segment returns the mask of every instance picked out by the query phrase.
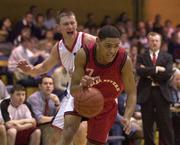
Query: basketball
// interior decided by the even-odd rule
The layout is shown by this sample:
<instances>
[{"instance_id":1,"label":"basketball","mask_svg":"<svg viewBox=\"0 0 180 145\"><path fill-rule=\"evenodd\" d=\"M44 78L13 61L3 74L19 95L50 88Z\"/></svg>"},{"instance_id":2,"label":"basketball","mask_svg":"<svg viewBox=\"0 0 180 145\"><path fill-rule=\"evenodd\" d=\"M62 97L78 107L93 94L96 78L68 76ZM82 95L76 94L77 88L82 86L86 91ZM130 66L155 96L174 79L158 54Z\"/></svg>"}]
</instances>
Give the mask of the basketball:
<instances>
[{"instance_id":1,"label":"basketball","mask_svg":"<svg viewBox=\"0 0 180 145\"><path fill-rule=\"evenodd\" d=\"M91 87L90 88L84 89L81 91L77 92L74 96L75 99L74 100L75 109L78 113L84 117L89 118L91 118L97 115L102 111L104 104L104 99L102 94L98 89Z\"/></svg>"}]
</instances>

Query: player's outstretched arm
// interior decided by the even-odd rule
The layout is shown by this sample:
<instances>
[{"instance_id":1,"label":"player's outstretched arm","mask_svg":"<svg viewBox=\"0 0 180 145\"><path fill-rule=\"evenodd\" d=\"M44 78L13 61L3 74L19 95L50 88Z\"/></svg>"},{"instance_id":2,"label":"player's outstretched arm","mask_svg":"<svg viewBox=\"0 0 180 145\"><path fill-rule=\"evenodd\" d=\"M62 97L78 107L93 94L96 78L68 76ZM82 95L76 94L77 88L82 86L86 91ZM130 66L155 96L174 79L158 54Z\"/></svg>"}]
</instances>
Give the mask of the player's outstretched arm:
<instances>
[{"instance_id":1,"label":"player's outstretched arm","mask_svg":"<svg viewBox=\"0 0 180 145\"><path fill-rule=\"evenodd\" d=\"M52 48L52 50L48 58L41 63L35 66L33 66L30 64L28 64L26 60L22 60L18 62L17 67L21 69L25 74L32 76L36 76L46 73L54 66L60 62L58 55L57 44Z\"/></svg>"},{"instance_id":2,"label":"player's outstretched arm","mask_svg":"<svg viewBox=\"0 0 180 145\"><path fill-rule=\"evenodd\" d=\"M133 114L135 109L137 96L136 95L136 87L133 71L132 63L129 57L128 56L122 70L122 78L124 85L125 89L125 93L126 91L128 98L127 96L127 100L125 110L124 117L125 121L121 123L125 123L122 125L124 125L124 129L127 134L130 132L130 119Z\"/></svg>"},{"instance_id":3,"label":"player's outstretched arm","mask_svg":"<svg viewBox=\"0 0 180 145\"><path fill-rule=\"evenodd\" d=\"M80 49L76 55L75 60L75 69L72 75L71 88L71 93L72 95L82 88L81 84L80 84L82 79L85 74L85 70L84 69L86 62L86 55L84 51L84 49Z\"/></svg>"}]
</instances>

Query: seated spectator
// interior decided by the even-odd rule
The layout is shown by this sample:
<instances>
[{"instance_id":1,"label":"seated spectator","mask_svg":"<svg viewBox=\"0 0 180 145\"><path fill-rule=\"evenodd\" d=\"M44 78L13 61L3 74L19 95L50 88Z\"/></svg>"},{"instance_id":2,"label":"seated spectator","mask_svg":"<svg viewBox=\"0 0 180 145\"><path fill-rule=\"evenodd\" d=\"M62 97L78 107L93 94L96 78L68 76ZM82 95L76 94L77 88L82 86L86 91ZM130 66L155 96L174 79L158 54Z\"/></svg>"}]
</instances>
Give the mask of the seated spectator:
<instances>
[{"instance_id":1,"label":"seated spectator","mask_svg":"<svg viewBox=\"0 0 180 145\"><path fill-rule=\"evenodd\" d=\"M40 14L36 14L38 15L34 18L36 18L35 21L36 19L35 24L35 28L34 33L35 37L36 37L40 40L45 38L46 28L44 25L44 19L45 19L43 14L39 13Z\"/></svg>"},{"instance_id":2,"label":"seated spectator","mask_svg":"<svg viewBox=\"0 0 180 145\"><path fill-rule=\"evenodd\" d=\"M57 23L55 16L54 10L51 8L49 8L48 10L47 8L45 20L44 24L46 28L50 30L50 29L54 29L56 27Z\"/></svg>"},{"instance_id":3,"label":"seated spectator","mask_svg":"<svg viewBox=\"0 0 180 145\"><path fill-rule=\"evenodd\" d=\"M8 57L10 54L13 48L13 46L11 42L10 43L11 28L12 24L10 18L6 17L2 19L0 23L0 56L4 56Z\"/></svg>"},{"instance_id":4,"label":"seated spectator","mask_svg":"<svg viewBox=\"0 0 180 145\"><path fill-rule=\"evenodd\" d=\"M6 130L5 126L1 120L0 121L0 137L1 145L7 145L7 141Z\"/></svg>"},{"instance_id":5,"label":"seated spectator","mask_svg":"<svg viewBox=\"0 0 180 145\"><path fill-rule=\"evenodd\" d=\"M1 145L6 145L7 143L6 128L5 127L1 113L1 109L0 112L0 137ZM0 103L2 100L3 99L7 97L9 97L9 95L5 87L4 83L0 80Z\"/></svg>"},{"instance_id":6,"label":"seated spectator","mask_svg":"<svg viewBox=\"0 0 180 145\"><path fill-rule=\"evenodd\" d=\"M30 39L31 37L31 31L30 27L26 26L24 26L21 31L19 35L15 38L13 43L14 43L15 46L19 46L21 44L22 40L26 39Z\"/></svg>"},{"instance_id":7,"label":"seated spectator","mask_svg":"<svg viewBox=\"0 0 180 145\"><path fill-rule=\"evenodd\" d=\"M38 91L34 93L30 96L28 97L27 102L31 105L32 109L33 112L41 130L42 134L42 144L45 145L49 144L50 138L53 142L55 140L51 138L55 137L56 139L60 139L56 137L59 137L59 134L56 134L55 136L56 130L55 129L51 127L51 122L53 118L56 114L60 106L60 102L57 96L54 94L52 92L54 88L54 83L52 78L48 76L43 76L40 81L39 86L39 91ZM56 132L59 133L58 131Z\"/></svg>"},{"instance_id":8,"label":"seated spectator","mask_svg":"<svg viewBox=\"0 0 180 145\"><path fill-rule=\"evenodd\" d=\"M29 64L33 65L40 61L38 60L41 59L41 54L36 54L33 49L34 49L33 38L30 39L26 38L27 39L22 39L21 44L15 48L13 50L9 58L8 63L8 67L9 71L13 73L16 81L24 86L37 86L37 80L29 76L28 76L21 71L21 70L16 67L18 62L21 60L25 59L27 60Z\"/></svg>"},{"instance_id":9,"label":"seated spectator","mask_svg":"<svg viewBox=\"0 0 180 145\"><path fill-rule=\"evenodd\" d=\"M12 24L11 20L9 19L11 18L5 17L1 20L0 25L0 43L5 42L9 42L10 40L9 36L11 32L12 27L11 29Z\"/></svg>"},{"instance_id":10,"label":"seated spectator","mask_svg":"<svg viewBox=\"0 0 180 145\"><path fill-rule=\"evenodd\" d=\"M173 113L173 118L172 116L174 130L175 140L175 145L180 145L180 125L179 127L180 119L180 70L176 69L173 77L171 81L171 87L170 85L171 91L171 95L173 100L173 104L172 105L171 110Z\"/></svg>"},{"instance_id":11,"label":"seated spectator","mask_svg":"<svg viewBox=\"0 0 180 145\"><path fill-rule=\"evenodd\" d=\"M6 99L1 102L1 109L3 120L4 120L7 131L7 144L10 145L23 145L27 144L32 145L39 145L40 143L40 137L41 133L39 129L36 128L36 122L34 118L32 116L30 109L26 103L25 102L26 96L24 87L20 85L16 85L12 88L11 92L11 96L10 99Z\"/></svg>"},{"instance_id":12,"label":"seated spectator","mask_svg":"<svg viewBox=\"0 0 180 145\"><path fill-rule=\"evenodd\" d=\"M173 56L174 62L178 62L180 59L180 31L177 31L173 33L171 41L169 43L168 48L168 52Z\"/></svg>"},{"instance_id":13,"label":"seated spectator","mask_svg":"<svg viewBox=\"0 0 180 145\"><path fill-rule=\"evenodd\" d=\"M29 27L33 35L34 33L34 28L33 19L34 21L33 14L31 12L27 12L23 15L25 16L19 21L15 24L15 26L12 31L11 41L13 42L15 38L17 38L21 32L24 27Z\"/></svg>"}]
</instances>

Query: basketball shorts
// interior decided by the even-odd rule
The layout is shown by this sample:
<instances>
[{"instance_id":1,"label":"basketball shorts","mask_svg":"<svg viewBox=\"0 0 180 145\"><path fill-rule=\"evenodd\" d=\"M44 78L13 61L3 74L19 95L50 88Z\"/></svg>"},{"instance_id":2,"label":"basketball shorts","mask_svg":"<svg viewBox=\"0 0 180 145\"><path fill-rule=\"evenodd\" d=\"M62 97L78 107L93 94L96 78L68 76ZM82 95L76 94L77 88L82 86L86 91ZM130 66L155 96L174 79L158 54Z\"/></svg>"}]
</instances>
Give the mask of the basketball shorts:
<instances>
[{"instance_id":1,"label":"basketball shorts","mask_svg":"<svg viewBox=\"0 0 180 145\"><path fill-rule=\"evenodd\" d=\"M88 127L87 138L89 142L93 144L104 145L107 141L109 133L109 132L111 128L114 123L115 119L117 115L117 105L115 101L111 101L111 102L106 103L103 110L100 114L93 118L88 119L81 116L83 121L87 120L88 122ZM76 110L75 109L72 111L66 112L65 115L71 114L72 115L80 116Z\"/></svg>"},{"instance_id":2,"label":"basketball shorts","mask_svg":"<svg viewBox=\"0 0 180 145\"><path fill-rule=\"evenodd\" d=\"M58 112L54 118L52 122L52 126L62 129L64 128L64 113L69 111L73 111L74 107L74 98L68 93L63 99L61 103L61 104L60 108Z\"/></svg>"}]
</instances>

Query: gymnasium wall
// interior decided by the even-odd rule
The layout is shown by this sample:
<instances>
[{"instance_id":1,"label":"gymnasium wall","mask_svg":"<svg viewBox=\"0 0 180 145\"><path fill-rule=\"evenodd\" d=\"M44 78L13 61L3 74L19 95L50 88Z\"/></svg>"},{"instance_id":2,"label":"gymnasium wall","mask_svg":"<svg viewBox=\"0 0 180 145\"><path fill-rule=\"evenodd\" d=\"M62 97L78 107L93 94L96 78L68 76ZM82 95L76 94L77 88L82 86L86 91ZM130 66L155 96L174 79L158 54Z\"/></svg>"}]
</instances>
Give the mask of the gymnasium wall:
<instances>
[{"instance_id":1,"label":"gymnasium wall","mask_svg":"<svg viewBox=\"0 0 180 145\"><path fill-rule=\"evenodd\" d=\"M0 3L0 18L6 16L8 16L12 18L12 20L16 21L18 19L23 16L24 12L28 11L29 6L33 4L39 6L40 11L43 12L48 8L52 8L56 10L58 10L64 8L72 9L77 15L77 16L79 23L84 23L86 18L86 14L89 12L94 12L96 15L97 22L99 23L102 19L104 15L108 14L115 18L122 12L124 11L128 13L129 17L132 18L133 16L133 5L132 0L1 0Z\"/></svg>"},{"instance_id":2,"label":"gymnasium wall","mask_svg":"<svg viewBox=\"0 0 180 145\"><path fill-rule=\"evenodd\" d=\"M163 21L167 19L173 20L172 21L174 25L175 25L179 23L180 25L180 0L144 0L144 17L146 20L151 19L149 20L153 20L154 16L158 13L158 14L162 15Z\"/></svg>"}]
</instances>

